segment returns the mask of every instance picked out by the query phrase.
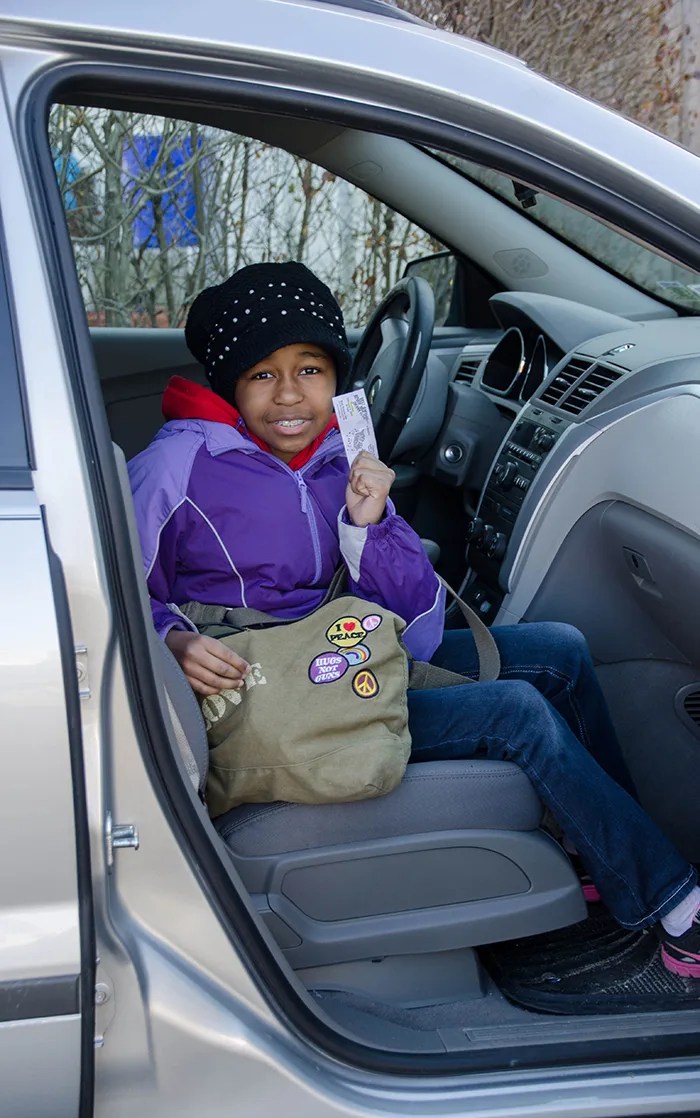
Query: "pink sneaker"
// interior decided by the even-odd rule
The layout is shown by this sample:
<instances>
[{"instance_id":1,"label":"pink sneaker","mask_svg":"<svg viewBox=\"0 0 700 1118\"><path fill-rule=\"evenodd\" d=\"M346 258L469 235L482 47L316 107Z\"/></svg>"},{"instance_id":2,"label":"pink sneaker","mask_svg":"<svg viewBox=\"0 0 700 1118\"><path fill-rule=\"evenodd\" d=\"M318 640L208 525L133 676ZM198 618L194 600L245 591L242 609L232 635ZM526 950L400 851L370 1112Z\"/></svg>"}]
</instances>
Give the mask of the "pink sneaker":
<instances>
[{"instance_id":1,"label":"pink sneaker","mask_svg":"<svg viewBox=\"0 0 700 1118\"><path fill-rule=\"evenodd\" d=\"M581 884L584 900L589 904L601 902L601 897L596 885L593 882L587 874L581 880Z\"/></svg>"},{"instance_id":2,"label":"pink sneaker","mask_svg":"<svg viewBox=\"0 0 700 1118\"><path fill-rule=\"evenodd\" d=\"M579 855L575 852L567 852L580 882L585 902L589 904L598 903L602 900L597 887L590 876L585 869L582 863Z\"/></svg>"},{"instance_id":3,"label":"pink sneaker","mask_svg":"<svg viewBox=\"0 0 700 1118\"><path fill-rule=\"evenodd\" d=\"M661 955L664 966L673 973L686 978L700 979L700 913L696 913L691 926L683 935L676 937L671 936L660 928L662 938Z\"/></svg>"}]
</instances>

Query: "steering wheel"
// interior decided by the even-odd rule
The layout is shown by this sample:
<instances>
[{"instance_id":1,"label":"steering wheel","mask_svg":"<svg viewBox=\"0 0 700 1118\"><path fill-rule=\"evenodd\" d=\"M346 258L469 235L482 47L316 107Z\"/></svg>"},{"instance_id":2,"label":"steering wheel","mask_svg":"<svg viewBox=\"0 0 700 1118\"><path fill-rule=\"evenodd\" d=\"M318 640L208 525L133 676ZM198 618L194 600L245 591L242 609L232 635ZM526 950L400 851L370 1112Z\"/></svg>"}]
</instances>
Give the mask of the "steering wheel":
<instances>
[{"instance_id":1,"label":"steering wheel","mask_svg":"<svg viewBox=\"0 0 700 1118\"><path fill-rule=\"evenodd\" d=\"M365 388L376 436L379 458L387 462L408 419L422 379L430 349L435 317L435 304L433 292L427 281L421 277L409 276L399 281L384 298L371 317L359 341L350 378L353 386Z\"/></svg>"}]
</instances>

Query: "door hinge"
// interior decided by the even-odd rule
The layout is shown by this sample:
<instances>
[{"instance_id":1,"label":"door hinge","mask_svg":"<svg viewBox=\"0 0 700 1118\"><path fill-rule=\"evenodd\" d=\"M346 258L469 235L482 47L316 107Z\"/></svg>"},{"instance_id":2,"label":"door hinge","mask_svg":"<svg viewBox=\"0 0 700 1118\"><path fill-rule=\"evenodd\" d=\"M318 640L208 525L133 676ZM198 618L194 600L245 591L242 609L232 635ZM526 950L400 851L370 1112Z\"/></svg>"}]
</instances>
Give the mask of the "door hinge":
<instances>
[{"instance_id":1,"label":"door hinge","mask_svg":"<svg viewBox=\"0 0 700 1118\"><path fill-rule=\"evenodd\" d=\"M111 812L107 812L105 818L105 835L106 861L108 869L113 866L115 849L131 848L135 850L139 849L139 835L135 824L113 824Z\"/></svg>"},{"instance_id":2,"label":"door hinge","mask_svg":"<svg viewBox=\"0 0 700 1118\"><path fill-rule=\"evenodd\" d=\"M96 969L96 982L94 990L95 1020L94 1047L99 1048L103 1047L105 1042L105 1034L115 1015L114 992L113 985L109 977L100 965L98 959L98 965Z\"/></svg>"},{"instance_id":3,"label":"door hinge","mask_svg":"<svg viewBox=\"0 0 700 1118\"><path fill-rule=\"evenodd\" d=\"M88 653L87 646L83 645L75 645L74 650L77 677L80 699L89 698L91 694L88 669Z\"/></svg>"}]
</instances>

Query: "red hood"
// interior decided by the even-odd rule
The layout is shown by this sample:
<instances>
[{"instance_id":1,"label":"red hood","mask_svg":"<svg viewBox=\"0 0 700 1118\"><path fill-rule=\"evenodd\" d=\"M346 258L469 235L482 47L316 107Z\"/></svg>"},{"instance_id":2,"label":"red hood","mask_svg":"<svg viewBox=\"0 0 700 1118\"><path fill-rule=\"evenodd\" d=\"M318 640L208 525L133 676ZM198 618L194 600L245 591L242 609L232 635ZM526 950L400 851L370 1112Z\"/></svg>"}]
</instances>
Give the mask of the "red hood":
<instances>
[{"instance_id":1,"label":"red hood","mask_svg":"<svg viewBox=\"0 0 700 1118\"><path fill-rule=\"evenodd\" d=\"M262 449L270 453L270 447L247 429L240 413L220 396L210 389L175 375L170 380L163 395L162 410L165 420L178 419L197 419L225 423L237 429ZM310 444L296 455L288 464L292 470L297 470L308 462L329 431L338 427L337 419L334 414L326 427Z\"/></svg>"}]
</instances>

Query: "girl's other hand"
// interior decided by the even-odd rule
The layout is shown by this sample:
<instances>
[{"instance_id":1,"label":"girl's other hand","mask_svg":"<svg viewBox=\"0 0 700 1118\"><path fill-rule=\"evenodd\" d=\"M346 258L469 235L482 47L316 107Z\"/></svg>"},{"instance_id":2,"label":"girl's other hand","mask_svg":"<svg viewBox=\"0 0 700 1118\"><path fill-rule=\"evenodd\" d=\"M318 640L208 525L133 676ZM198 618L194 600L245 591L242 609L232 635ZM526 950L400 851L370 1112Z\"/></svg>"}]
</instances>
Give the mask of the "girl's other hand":
<instances>
[{"instance_id":1,"label":"girl's other hand","mask_svg":"<svg viewBox=\"0 0 700 1118\"><path fill-rule=\"evenodd\" d=\"M220 641L214 638L183 630L172 629L166 634L165 642L175 657L195 692L204 696L213 695L227 689L239 689L244 686L244 678L250 669L249 664Z\"/></svg>"}]
</instances>

